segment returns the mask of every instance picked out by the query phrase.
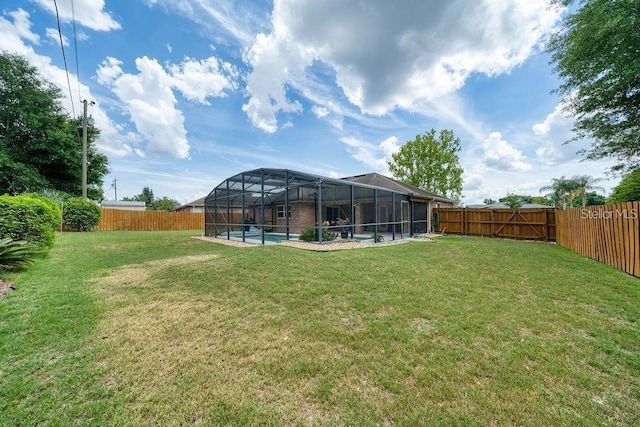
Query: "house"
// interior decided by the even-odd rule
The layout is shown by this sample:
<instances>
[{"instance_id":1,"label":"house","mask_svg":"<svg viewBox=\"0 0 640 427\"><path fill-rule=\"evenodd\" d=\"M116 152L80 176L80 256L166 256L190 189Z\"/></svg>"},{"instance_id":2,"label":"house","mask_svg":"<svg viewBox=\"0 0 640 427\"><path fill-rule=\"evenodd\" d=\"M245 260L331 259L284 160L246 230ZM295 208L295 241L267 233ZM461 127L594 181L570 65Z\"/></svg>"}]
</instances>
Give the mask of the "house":
<instances>
[{"instance_id":1,"label":"house","mask_svg":"<svg viewBox=\"0 0 640 427\"><path fill-rule=\"evenodd\" d=\"M245 236L246 232L258 230L264 239L264 233L282 233L288 240L290 233L297 234L308 228L317 229L317 236L321 236L323 230L338 231L353 238L357 235L373 236L378 241L378 233L390 239L405 238L417 233L424 233L430 230L432 210L437 207L452 207L454 201L444 197L378 174L368 174L338 179L285 169L266 169L262 168L243 172L227 179L213 189L205 199L205 235L210 236L230 235L238 232Z\"/></svg>"},{"instance_id":2,"label":"house","mask_svg":"<svg viewBox=\"0 0 640 427\"><path fill-rule=\"evenodd\" d=\"M426 218L427 224L425 231L431 230L431 219L433 215L433 210L437 208L452 208L456 201L415 186L410 185L398 180L393 179L384 175L376 173L371 173L344 178L343 179L393 190L410 195L413 211L414 209L414 218ZM420 222L416 222L416 233L422 232Z\"/></svg>"},{"instance_id":3,"label":"house","mask_svg":"<svg viewBox=\"0 0 640 427\"><path fill-rule=\"evenodd\" d=\"M100 206L104 209L115 209L124 210L145 211L146 209L145 202L139 201L103 201Z\"/></svg>"},{"instance_id":4,"label":"house","mask_svg":"<svg viewBox=\"0 0 640 427\"><path fill-rule=\"evenodd\" d=\"M204 207L205 203L205 197L203 197L183 205L182 205L175 209L176 212L182 212L201 213L205 211Z\"/></svg>"}]
</instances>

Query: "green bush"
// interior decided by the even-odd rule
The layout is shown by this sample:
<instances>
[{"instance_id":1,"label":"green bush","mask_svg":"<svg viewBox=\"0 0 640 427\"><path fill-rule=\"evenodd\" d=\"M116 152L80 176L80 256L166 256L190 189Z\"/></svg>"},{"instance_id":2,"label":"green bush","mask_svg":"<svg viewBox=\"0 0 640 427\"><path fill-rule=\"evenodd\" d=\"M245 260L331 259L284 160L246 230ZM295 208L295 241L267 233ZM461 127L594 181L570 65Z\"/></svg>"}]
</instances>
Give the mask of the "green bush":
<instances>
[{"instance_id":1,"label":"green bush","mask_svg":"<svg viewBox=\"0 0 640 427\"><path fill-rule=\"evenodd\" d=\"M303 241L310 242L315 241L316 239L315 234L316 236L316 229L314 228L308 228L303 230L300 234L299 239Z\"/></svg>"},{"instance_id":2,"label":"green bush","mask_svg":"<svg viewBox=\"0 0 640 427\"><path fill-rule=\"evenodd\" d=\"M10 238L4 238L0 240L0 271L15 271L24 269L34 261L33 257L39 252L37 244L24 241L15 241Z\"/></svg>"},{"instance_id":3,"label":"green bush","mask_svg":"<svg viewBox=\"0 0 640 427\"><path fill-rule=\"evenodd\" d=\"M70 198L65 202L63 212L63 224L73 230L78 231L88 231L97 226L101 216L101 208L93 203L80 198Z\"/></svg>"},{"instance_id":4,"label":"green bush","mask_svg":"<svg viewBox=\"0 0 640 427\"><path fill-rule=\"evenodd\" d=\"M316 228L307 228L300 233L299 239L304 241L309 242L317 241L316 234ZM332 241L336 239L337 235L336 233L333 233L323 228L322 233L322 241Z\"/></svg>"},{"instance_id":5,"label":"green bush","mask_svg":"<svg viewBox=\"0 0 640 427\"><path fill-rule=\"evenodd\" d=\"M337 237L337 233L331 232L327 230L323 230L322 235L322 240L325 241L332 241L336 239Z\"/></svg>"},{"instance_id":6,"label":"green bush","mask_svg":"<svg viewBox=\"0 0 640 427\"><path fill-rule=\"evenodd\" d=\"M35 243L46 251L53 246L56 231L59 229L61 221L60 208L51 200L35 194L25 194L17 196L0 195L0 238L9 238L14 241L25 241Z\"/></svg>"},{"instance_id":7,"label":"green bush","mask_svg":"<svg viewBox=\"0 0 640 427\"><path fill-rule=\"evenodd\" d=\"M58 202L47 196L36 193L23 194L33 199L37 199L41 203L45 205L49 211L48 215L52 220L52 225L55 231L59 230L61 226L62 222L62 215L60 206Z\"/></svg>"}]
</instances>

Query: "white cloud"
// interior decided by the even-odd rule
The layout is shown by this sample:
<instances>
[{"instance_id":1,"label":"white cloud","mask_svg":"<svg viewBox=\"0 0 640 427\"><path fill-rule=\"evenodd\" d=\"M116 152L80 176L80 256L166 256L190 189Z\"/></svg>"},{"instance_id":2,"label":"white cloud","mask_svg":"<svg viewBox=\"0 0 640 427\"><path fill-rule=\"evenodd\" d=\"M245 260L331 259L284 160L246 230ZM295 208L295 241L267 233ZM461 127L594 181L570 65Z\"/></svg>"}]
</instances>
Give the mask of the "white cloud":
<instances>
[{"instance_id":1,"label":"white cloud","mask_svg":"<svg viewBox=\"0 0 640 427\"><path fill-rule=\"evenodd\" d=\"M245 111L254 125L268 132L277 130L277 113L296 110L295 104L287 100L287 85L296 84L296 78L315 61L320 61L335 70L337 84L349 101L364 113L382 115L398 107L411 110L423 103L451 93L462 87L468 76L474 73L493 75L507 72L525 61L537 48L541 40L554 28L561 12L547 2L531 2L527 0L486 0L474 2L459 0L444 2L437 0L394 2L371 0L367 2L347 2L336 0L322 2L303 0L295 2L275 0L272 16L272 31L268 34L258 34L245 59L252 68L248 81L249 100L245 106Z\"/></svg>"},{"instance_id":2,"label":"white cloud","mask_svg":"<svg viewBox=\"0 0 640 427\"><path fill-rule=\"evenodd\" d=\"M398 143L398 137L393 136L386 139L379 144L379 146L382 150L384 157L385 161L391 160L393 154L397 153L400 149L400 145Z\"/></svg>"},{"instance_id":3,"label":"white cloud","mask_svg":"<svg viewBox=\"0 0 640 427\"><path fill-rule=\"evenodd\" d=\"M63 1L57 3L59 16L63 21L68 22L74 19L82 25L96 31L107 31L119 29L121 28L120 24L114 20L110 13L104 11L105 5L104 0L75 0L72 2ZM51 0L34 0L38 5L52 14L56 15L56 5Z\"/></svg>"},{"instance_id":4,"label":"white cloud","mask_svg":"<svg viewBox=\"0 0 640 427\"><path fill-rule=\"evenodd\" d=\"M57 29L51 28L47 28L46 31L46 35L54 44L59 45L60 41L60 36ZM63 35L62 34L63 45L65 46L69 46L69 41L67 37Z\"/></svg>"},{"instance_id":5,"label":"white cloud","mask_svg":"<svg viewBox=\"0 0 640 427\"><path fill-rule=\"evenodd\" d=\"M564 112L564 105L561 101L555 108L542 122L534 124L532 130L538 139L540 145L536 150L537 159L544 164L551 166L570 161L574 161L582 157L577 151L588 149L592 141L589 139L566 143L565 142L573 138L574 134L572 130L574 124L573 119Z\"/></svg>"},{"instance_id":6,"label":"white cloud","mask_svg":"<svg viewBox=\"0 0 640 427\"><path fill-rule=\"evenodd\" d=\"M351 154L353 158L377 172L387 175L389 175L389 171L387 161L391 161L391 155L401 149L397 143L398 139L393 135L376 145L353 137L344 137L339 140L347 146L347 151Z\"/></svg>"},{"instance_id":7,"label":"white cloud","mask_svg":"<svg viewBox=\"0 0 640 427\"><path fill-rule=\"evenodd\" d=\"M220 61L214 57L210 57L199 61L189 58L185 58L185 61L178 65L170 65L169 70L173 78L173 86L181 91L186 98L204 105L209 105L205 98L210 97L222 97L226 96L225 90L237 88L234 80L237 76L237 73L232 65L226 62Z\"/></svg>"},{"instance_id":8,"label":"white cloud","mask_svg":"<svg viewBox=\"0 0 640 427\"><path fill-rule=\"evenodd\" d=\"M115 58L107 57L102 63L96 72L97 80L100 84L107 85L111 85L119 76L123 74L123 71L121 67L123 61L120 61Z\"/></svg>"},{"instance_id":9,"label":"white cloud","mask_svg":"<svg viewBox=\"0 0 640 427\"><path fill-rule=\"evenodd\" d=\"M482 176L478 174L467 174L466 171L463 175L463 189L465 192L470 191L478 190L483 186L484 180Z\"/></svg>"},{"instance_id":10,"label":"white cloud","mask_svg":"<svg viewBox=\"0 0 640 427\"><path fill-rule=\"evenodd\" d=\"M323 118L330 114L330 112L327 108L320 106L314 105L311 109L314 115L318 118Z\"/></svg>"},{"instance_id":11,"label":"white cloud","mask_svg":"<svg viewBox=\"0 0 640 427\"><path fill-rule=\"evenodd\" d=\"M497 132L492 132L487 139L484 140L482 147L484 151L483 164L489 169L503 171L526 171L532 169L532 165L526 161L526 156L520 151L507 142L502 139L501 133Z\"/></svg>"},{"instance_id":12,"label":"white cloud","mask_svg":"<svg viewBox=\"0 0 640 427\"><path fill-rule=\"evenodd\" d=\"M5 14L12 18L13 22L10 22L0 16L0 33L4 37L0 38L5 42L0 41L3 46L3 49L12 50L10 47L18 48L23 45L22 39L30 42L34 44L39 44L40 41L39 36L31 31L31 23L29 19L30 15L22 9L18 9L14 11Z\"/></svg>"},{"instance_id":13,"label":"white cloud","mask_svg":"<svg viewBox=\"0 0 640 427\"><path fill-rule=\"evenodd\" d=\"M193 0L187 1L165 0L145 0L149 7L159 6L163 8L180 14L195 22L209 33L214 34L218 42L227 43L226 39L229 34L244 45L250 45L254 40L254 28L264 27L264 16L267 11L263 10L261 2L248 2L240 0Z\"/></svg>"},{"instance_id":14,"label":"white cloud","mask_svg":"<svg viewBox=\"0 0 640 427\"><path fill-rule=\"evenodd\" d=\"M186 138L186 131L184 127L184 118L181 112L175 108L176 100L171 88L170 78L156 61L143 56L135 61L139 74L127 74L122 71L119 61L109 58L103 62L98 71L98 81L104 84L109 83L113 91L124 104L127 112L131 117L137 129L148 142L147 148L150 152L160 154L167 154L177 158L187 158L189 154L189 145Z\"/></svg>"},{"instance_id":15,"label":"white cloud","mask_svg":"<svg viewBox=\"0 0 640 427\"><path fill-rule=\"evenodd\" d=\"M176 107L177 101L173 92L174 88L180 90L186 98L204 104L208 104L205 98L213 96L225 96L224 90L234 88L233 69L229 64L219 62L215 57L199 61L188 58L180 64L168 66L168 72L154 59L144 57L136 59L137 74L129 74L124 72L121 66L122 62L114 58L108 57L102 63L97 72L98 82L111 88L124 105L124 109L131 117L137 129L147 142L147 150L152 153L169 155L178 158L189 158L189 144L187 140L183 113Z\"/></svg>"},{"instance_id":16,"label":"white cloud","mask_svg":"<svg viewBox=\"0 0 640 427\"><path fill-rule=\"evenodd\" d=\"M307 62L299 57L297 50L289 50L289 45L278 37L286 37L285 33L272 38L259 33L255 43L245 55L245 61L253 65L253 71L247 78L246 91L252 95L247 103L242 108L255 126L268 133L273 133L278 129L276 115L276 111L289 112L298 112L302 111L301 103L290 101L287 97L284 83L292 79L290 74L294 73L301 74Z\"/></svg>"}]
</instances>

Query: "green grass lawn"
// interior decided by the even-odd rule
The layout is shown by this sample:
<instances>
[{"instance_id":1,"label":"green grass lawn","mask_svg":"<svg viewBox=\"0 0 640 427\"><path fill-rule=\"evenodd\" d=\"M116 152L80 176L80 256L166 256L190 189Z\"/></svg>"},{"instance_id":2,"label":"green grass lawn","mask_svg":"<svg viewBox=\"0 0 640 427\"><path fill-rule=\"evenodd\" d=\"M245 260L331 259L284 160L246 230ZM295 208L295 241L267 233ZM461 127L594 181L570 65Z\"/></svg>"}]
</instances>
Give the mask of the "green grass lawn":
<instances>
[{"instance_id":1,"label":"green grass lawn","mask_svg":"<svg viewBox=\"0 0 640 427\"><path fill-rule=\"evenodd\" d=\"M432 243L414 242L395 246L320 253L279 246L236 248L190 238L195 232L98 232L59 235L51 255L22 274L8 276L18 287L0 302L0 425L389 425L638 425L640 419L640 281L614 269L550 244L449 236Z\"/></svg>"}]
</instances>

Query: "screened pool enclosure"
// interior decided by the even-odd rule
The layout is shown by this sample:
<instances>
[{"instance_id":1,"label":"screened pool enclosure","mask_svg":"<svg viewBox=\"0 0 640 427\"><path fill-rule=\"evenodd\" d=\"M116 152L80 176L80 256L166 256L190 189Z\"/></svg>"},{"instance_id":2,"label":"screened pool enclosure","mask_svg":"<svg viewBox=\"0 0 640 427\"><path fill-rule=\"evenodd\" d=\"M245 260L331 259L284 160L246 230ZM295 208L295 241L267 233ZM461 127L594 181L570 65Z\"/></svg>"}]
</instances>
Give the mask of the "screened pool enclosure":
<instances>
[{"instance_id":1,"label":"screened pool enclosure","mask_svg":"<svg viewBox=\"0 0 640 427\"><path fill-rule=\"evenodd\" d=\"M312 234L314 241L321 243L330 238L368 240L375 242L405 238L415 233L422 233L428 231L431 206L428 199L420 199L401 186L394 189L354 181L357 177L336 179L283 169L257 169L240 173L229 178L213 189L205 199L205 235L216 237L264 244L284 240L297 240L301 233ZM385 178L391 182L399 182Z\"/></svg>"}]
</instances>

